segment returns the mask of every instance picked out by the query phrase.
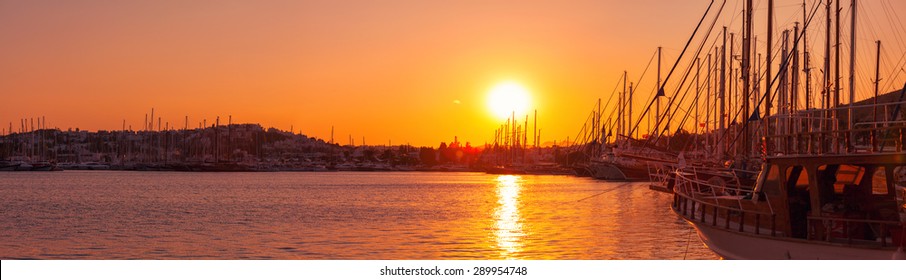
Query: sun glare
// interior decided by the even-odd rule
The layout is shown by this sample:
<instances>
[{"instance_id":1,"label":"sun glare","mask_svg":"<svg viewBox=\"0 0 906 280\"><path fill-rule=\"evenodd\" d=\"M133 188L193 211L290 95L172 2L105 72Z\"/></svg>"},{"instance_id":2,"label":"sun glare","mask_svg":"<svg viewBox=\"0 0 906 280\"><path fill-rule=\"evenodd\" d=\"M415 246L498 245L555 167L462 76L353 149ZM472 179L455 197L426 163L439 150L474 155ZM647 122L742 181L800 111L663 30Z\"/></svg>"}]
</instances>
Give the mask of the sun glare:
<instances>
[{"instance_id":1,"label":"sun glare","mask_svg":"<svg viewBox=\"0 0 906 280\"><path fill-rule=\"evenodd\" d=\"M493 87L489 92L488 103L489 108L494 115L501 120L509 119L515 113L516 116L521 116L526 114L530 106L530 93L526 88L517 83L508 81L500 83Z\"/></svg>"}]
</instances>

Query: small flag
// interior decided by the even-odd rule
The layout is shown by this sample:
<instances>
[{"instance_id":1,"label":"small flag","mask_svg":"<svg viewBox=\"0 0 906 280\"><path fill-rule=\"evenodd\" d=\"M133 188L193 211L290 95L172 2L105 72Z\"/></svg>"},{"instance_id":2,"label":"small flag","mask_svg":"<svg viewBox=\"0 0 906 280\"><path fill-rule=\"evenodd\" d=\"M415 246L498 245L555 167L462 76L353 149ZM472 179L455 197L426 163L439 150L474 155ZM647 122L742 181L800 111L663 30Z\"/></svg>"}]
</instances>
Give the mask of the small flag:
<instances>
[{"instance_id":1,"label":"small flag","mask_svg":"<svg viewBox=\"0 0 906 280\"><path fill-rule=\"evenodd\" d=\"M760 120L760 116L759 109L756 107L754 112L753 113L749 118L748 120L751 121L755 121Z\"/></svg>"}]
</instances>

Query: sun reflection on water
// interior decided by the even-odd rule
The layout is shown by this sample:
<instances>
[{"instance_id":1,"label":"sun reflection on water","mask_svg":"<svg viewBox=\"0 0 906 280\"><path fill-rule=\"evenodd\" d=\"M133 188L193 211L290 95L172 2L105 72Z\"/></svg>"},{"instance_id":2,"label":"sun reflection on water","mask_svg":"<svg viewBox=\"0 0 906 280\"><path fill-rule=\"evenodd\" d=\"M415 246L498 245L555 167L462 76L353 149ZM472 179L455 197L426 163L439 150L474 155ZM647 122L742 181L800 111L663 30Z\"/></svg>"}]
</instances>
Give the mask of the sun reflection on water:
<instances>
[{"instance_id":1,"label":"sun reflection on water","mask_svg":"<svg viewBox=\"0 0 906 280\"><path fill-rule=\"evenodd\" d=\"M496 229L495 234L497 246L500 250L501 257L507 259L515 258L522 249L522 239L524 235L519 210L519 196L521 187L520 185L521 177L512 175L502 175L497 178L496 190L497 188L498 204L494 216L496 220Z\"/></svg>"}]
</instances>

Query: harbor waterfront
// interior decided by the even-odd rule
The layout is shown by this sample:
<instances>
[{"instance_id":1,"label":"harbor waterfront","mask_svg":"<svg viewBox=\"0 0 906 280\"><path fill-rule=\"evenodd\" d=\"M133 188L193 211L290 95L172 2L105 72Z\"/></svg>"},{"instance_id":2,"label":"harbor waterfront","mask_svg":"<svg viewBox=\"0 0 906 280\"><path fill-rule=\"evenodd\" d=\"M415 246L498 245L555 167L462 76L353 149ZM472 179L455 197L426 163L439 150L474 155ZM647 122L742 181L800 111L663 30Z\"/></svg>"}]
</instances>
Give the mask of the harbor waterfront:
<instances>
[{"instance_id":1,"label":"harbor waterfront","mask_svg":"<svg viewBox=\"0 0 906 280\"><path fill-rule=\"evenodd\" d=\"M62 172L17 172L0 175L0 259L445 259L493 260L498 259L719 259L699 241L692 227L670 210L671 195L649 190L647 183L605 182L570 176L503 175L451 172L338 172L304 173L295 172L205 173L109 171L70 171Z\"/></svg>"},{"instance_id":2,"label":"harbor waterfront","mask_svg":"<svg viewBox=\"0 0 906 280\"><path fill-rule=\"evenodd\" d=\"M175 3L141 0L113 4L84 0L65 5L13 3L0 10L0 62L0 236L0 259L74 259L442 261L599 260L906 260L906 25L898 11L906 11L906 1L885 0L585 1L488 1L455 3L391 0L378 4L304 0L275 3ZM669 275L701 275L657 267ZM796 271L828 270L797 267Z\"/></svg>"}]
</instances>

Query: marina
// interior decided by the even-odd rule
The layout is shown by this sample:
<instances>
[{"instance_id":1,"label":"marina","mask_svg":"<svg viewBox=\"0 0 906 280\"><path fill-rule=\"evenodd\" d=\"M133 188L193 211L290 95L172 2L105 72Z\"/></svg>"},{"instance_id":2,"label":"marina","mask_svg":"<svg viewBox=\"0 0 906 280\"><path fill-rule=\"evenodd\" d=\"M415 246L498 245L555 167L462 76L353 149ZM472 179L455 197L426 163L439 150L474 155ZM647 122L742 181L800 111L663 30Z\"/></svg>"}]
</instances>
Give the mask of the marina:
<instances>
[{"instance_id":1,"label":"marina","mask_svg":"<svg viewBox=\"0 0 906 280\"><path fill-rule=\"evenodd\" d=\"M60 128L44 117L19 117L0 132L0 259L298 259L309 260L416 259L469 260L641 260L731 259L752 260L906 260L906 35L906 29L891 1L825 0L714 0L683 4L685 22L672 23L671 32L647 31L669 46L628 44L632 49L607 50L610 61L599 59L600 51L583 52L572 65L540 66L523 81L516 70L474 74L492 55L446 49L475 39L470 37L426 49L444 49L408 63L422 65L384 78L388 66L411 56L393 41L380 45L398 58L349 59L344 51L324 57L344 57L312 66L321 56L306 57L273 77L295 77L277 82L255 82L220 90L241 93L205 96L218 113L203 106L187 108L171 102L189 92L140 95L158 102L133 102L130 111L107 112L91 120L92 130ZM548 62L566 59L546 52L527 54L497 48L504 64L552 55ZM595 15L586 20L599 27L588 34L626 32L621 23ZM358 33L311 53L373 43ZM297 89L263 89L262 98L246 89L260 85L291 84ZM532 43L508 40L508 47L563 43L547 37ZM450 67L469 80L449 73L424 74L424 69ZM234 121L233 111L258 119L263 123ZM548 28L514 28L505 24L497 27L515 33ZM486 31L483 26L448 31L452 34ZM424 39L445 33L416 27ZM548 48L556 51L587 45L575 42ZM414 23L398 23L387 28L395 32ZM443 67L418 64L444 58ZM72 124L65 113L50 121ZM510 37L489 31L482 38ZM401 44L422 51L422 42ZM342 123L344 132L336 134L334 122ZM584 69L582 76L562 69ZM189 116L197 109L209 117ZM473 96L484 90L484 103ZM232 71L254 77L241 67ZM245 75L222 80L245 81ZM583 21L565 20L574 28ZM462 26L458 20L440 26ZM145 116L138 126L130 119ZM609 46L617 40L595 42Z\"/></svg>"}]
</instances>

